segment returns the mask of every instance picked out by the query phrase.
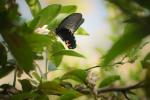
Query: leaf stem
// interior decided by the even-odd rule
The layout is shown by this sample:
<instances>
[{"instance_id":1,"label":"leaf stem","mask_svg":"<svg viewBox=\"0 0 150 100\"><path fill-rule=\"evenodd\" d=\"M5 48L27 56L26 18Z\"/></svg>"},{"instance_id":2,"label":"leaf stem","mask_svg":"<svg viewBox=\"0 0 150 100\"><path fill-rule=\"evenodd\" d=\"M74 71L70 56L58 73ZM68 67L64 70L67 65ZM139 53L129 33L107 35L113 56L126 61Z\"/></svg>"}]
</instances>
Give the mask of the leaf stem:
<instances>
[{"instance_id":1,"label":"leaf stem","mask_svg":"<svg viewBox=\"0 0 150 100\"><path fill-rule=\"evenodd\" d=\"M13 87L15 87L16 83L17 71L17 66L15 66L14 74Z\"/></svg>"}]
</instances>

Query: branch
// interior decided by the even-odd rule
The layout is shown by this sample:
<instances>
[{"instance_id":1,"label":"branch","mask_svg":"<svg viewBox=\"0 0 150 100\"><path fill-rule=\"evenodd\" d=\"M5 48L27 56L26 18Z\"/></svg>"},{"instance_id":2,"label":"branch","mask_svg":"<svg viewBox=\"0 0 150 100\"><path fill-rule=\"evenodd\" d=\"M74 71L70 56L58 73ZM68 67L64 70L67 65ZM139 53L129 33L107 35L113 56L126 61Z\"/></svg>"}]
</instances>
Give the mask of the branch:
<instances>
[{"instance_id":1,"label":"branch","mask_svg":"<svg viewBox=\"0 0 150 100\"><path fill-rule=\"evenodd\" d=\"M102 93L113 92L123 92L121 93L126 92L127 92L134 89L143 88L144 86L144 81L142 81L140 82L130 86L123 87L119 87L107 88L101 88L97 89L98 96L99 95ZM90 90L86 88L83 88L79 87L81 88L76 88L76 90L84 94L89 94L90 92Z\"/></svg>"}]
</instances>

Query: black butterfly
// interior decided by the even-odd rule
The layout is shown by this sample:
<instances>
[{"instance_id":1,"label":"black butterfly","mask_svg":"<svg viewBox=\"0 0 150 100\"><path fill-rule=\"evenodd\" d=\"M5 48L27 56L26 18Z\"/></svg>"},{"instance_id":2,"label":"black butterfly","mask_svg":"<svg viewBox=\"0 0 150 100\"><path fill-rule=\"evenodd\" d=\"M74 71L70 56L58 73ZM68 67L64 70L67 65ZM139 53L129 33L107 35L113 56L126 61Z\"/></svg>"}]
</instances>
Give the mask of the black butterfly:
<instances>
[{"instance_id":1,"label":"black butterfly","mask_svg":"<svg viewBox=\"0 0 150 100\"><path fill-rule=\"evenodd\" d=\"M56 28L56 33L66 44L69 49L73 49L76 48L76 41L74 35L74 33L84 21L83 17L82 19L82 14L80 13L74 13L72 14L71 14L64 19L58 26L58 28Z\"/></svg>"}]
</instances>

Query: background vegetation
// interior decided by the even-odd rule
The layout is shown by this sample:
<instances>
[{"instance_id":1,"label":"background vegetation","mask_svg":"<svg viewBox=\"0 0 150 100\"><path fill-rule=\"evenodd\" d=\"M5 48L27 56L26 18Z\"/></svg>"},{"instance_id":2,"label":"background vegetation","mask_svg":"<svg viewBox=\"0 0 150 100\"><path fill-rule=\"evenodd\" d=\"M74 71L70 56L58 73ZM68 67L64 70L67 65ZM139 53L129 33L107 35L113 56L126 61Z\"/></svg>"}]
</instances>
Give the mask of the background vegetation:
<instances>
[{"instance_id":1,"label":"background vegetation","mask_svg":"<svg viewBox=\"0 0 150 100\"><path fill-rule=\"evenodd\" d=\"M14 78L13 84L9 84L5 83L0 85L0 100L40 100L59 99L63 100L82 99L88 100L93 99L97 100L100 98L106 100L140 100L149 99L150 93L150 80L150 70L149 66L150 64L149 41L150 27L149 29L150 21L150 1L148 0L140 1L142 0L109 0L105 1L109 12L113 12L113 16L109 17L114 33L111 37L111 39L114 43L110 49L100 58L98 64L94 64L97 66L87 66L86 68L79 65L74 64L74 68L67 67L67 64L63 64L63 74L61 74L57 77L50 74L55 71L60 70L59 67L62 62L63 56L68 55L66 56L80 57L85 59L84 55L79 53L74 50L68 50L62 42L58 38L55 33L55 30L61 21L67 16L72 13L76 12L77 6L73 5L67 5L53 4L43 8L38 0L25 0L32 14L33 19L29 21L24 21L18 9L18 5L15 0L0 0L0 33L4 41L0 42L0 77L1 79L5 77L12 72L14 72L14 76L11 77ZM77 30L76 35L88 35L88 33L81 27ZM36 62L40 60L46 61L44 67L40 65ZM130 77L127 79L121 79L126 76ZM18 86L18 81L21 87L20 89ZM130 70L129 70L124 67L130 67ZM36 30L41 28L40 32Z\"/></svg>"}]
</instances>

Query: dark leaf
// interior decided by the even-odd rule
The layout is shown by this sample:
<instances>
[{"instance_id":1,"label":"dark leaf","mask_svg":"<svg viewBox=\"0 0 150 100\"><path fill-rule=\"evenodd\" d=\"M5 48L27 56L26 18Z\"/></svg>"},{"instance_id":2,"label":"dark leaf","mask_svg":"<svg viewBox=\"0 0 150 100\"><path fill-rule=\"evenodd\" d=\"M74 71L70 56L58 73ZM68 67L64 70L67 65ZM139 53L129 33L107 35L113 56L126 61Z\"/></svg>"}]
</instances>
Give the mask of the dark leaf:
<instances>
[{"instance_id":1,"label":"dark leaf","mask_svg":"<svg viewBox=\"0 0 150 100\"><path fill-rule=\"evenodd\" d=\"M0 68L0 78L2 78L7 75L15 69L15 67L13 66L2 66L4 67Z\"/></svg>"},{"instance_id":2,"label":"dark leaf","mask_svg":"<svg viewBox=\"0 0 150 100\"><path fill-rule=\"evenodd\" d=\"M19 67L25 71L27 73L31 70L35 69L34 68L33 64L32 61L33 63L33 58L31 49L29 45L28 45L23 37L16 34L11 34L7 33L9 34L3 34L4 39L7 43L11 52L17 61L19 65Z\"/></svg>"},{"instance_id":3,"label":"dark leaf","mask_svg":"<svg viewBox=\"0 0 150 100\"><path fill-rule=\"evenodd\" d=\"M141 62L144 69L145 68L149 68L150 66L150 53L148 53Z\"/></svg>"},{"instance_id":4,"label":"dark leaf","mask_svg":"<svg viewBox=\"0 0 150 100\"><path fill-rule=\"evenodd\" d=\"M30 45L31 46L33 51L38 52L39 52L43 51L43 47L45 47L51 44L52 41L50 37L47 35L33 34L28 34L24 35L24 36L26 40Z\"/></svg>"},{"instance_id":5,"label":"dark leaf","mask_svg":"<svg viewBox=\"0 0 150 100\"><path fill-rule=\"evenodd\" d=\"M12 96L10 100L23 100L28 99L26 100L31 99L31 100L38 94L27 92L29 93L23 93L17 94Z\"/></svg>"},{"instance_id":6,"label":"dark leaf","mask_svg":"<svg viewBox=\"0 0 150 100\"><path fill-rule=\"evenodd\" d=\"M7 61L7 52L5 48L1 42L0 44L0 64L2 67L6 65Z\"/></svg>"},{"instance_id":7,"label":"dark leaf","mask_svg":"<svg viewBox=\"0 0 150 100\"><path fill-rule=\"evenodd\" d=\"M25 79L21 80L18 81L21 83L22 89L24 92L29 92L34 89L33 88L33 87L29 80Z\"/></svg>"}]
</instances>

